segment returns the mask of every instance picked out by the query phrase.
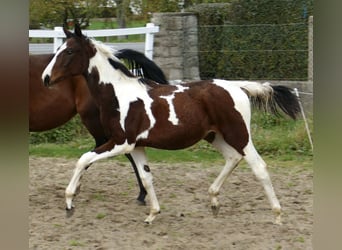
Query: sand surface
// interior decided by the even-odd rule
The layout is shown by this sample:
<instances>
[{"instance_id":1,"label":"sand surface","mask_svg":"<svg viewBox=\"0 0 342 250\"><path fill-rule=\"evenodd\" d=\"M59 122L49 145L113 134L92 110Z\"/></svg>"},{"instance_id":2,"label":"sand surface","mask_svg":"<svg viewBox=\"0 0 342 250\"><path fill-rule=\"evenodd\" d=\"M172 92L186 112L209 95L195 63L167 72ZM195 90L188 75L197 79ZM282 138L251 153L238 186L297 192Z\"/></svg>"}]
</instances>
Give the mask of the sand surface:
<instances>
[{"instance_id":1,"label":"sand surface","mask_svg":"<svg viewBox=\"0 0 342 250\"><path fill-rule=\"evenodd\" d=\"M297 166L282 168L270 165L269 170L274 187L284 211L282 226L273 224L274 217L261 185L248 167L238 167L223 185L219 198L221 208L218 216L214 218L211 212L209 196L207 190L220 171L222 166L211 166L197 163L171 164L149 164L154 177L154 185L161 208L161 212L150 226L143 223L149 211L149 204L142 206L136 203L138 188L134 173L129 164L108 160L95 163L85 173L82 179L81 191L74 200L75 212L71 218L66 218L64 192L72 174L76 160L72 159L29 157L30 174L29 197L29 249L93 249L97 250L112 249L233 249L290 249L312 249L313 213L313 169Z\"/></svg>"}]
</instances>

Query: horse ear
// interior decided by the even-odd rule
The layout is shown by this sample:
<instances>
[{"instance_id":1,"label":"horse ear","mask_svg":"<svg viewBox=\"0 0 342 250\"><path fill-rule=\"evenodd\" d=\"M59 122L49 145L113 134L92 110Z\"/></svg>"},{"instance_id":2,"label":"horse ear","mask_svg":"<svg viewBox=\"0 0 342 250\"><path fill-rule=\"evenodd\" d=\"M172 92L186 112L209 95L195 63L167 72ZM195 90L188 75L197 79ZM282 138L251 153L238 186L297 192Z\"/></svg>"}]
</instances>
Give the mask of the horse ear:
<instances>
[{"instance_id":1,"label":"horse ear","mask_svg":"<svg viewBox=\"0 0 342 250\"><path fill-rule=\"evenodd\" d=\"M82 34L80 26L77 21L75 24L75 32L76 36L81 37L82 37Z\"/></svg>"},{"instance_id":2,"label":"horse ear","mask_svg":"<svg viewBox=\"0 0 342 250\"><path fill-rule=\"evenodd\" d=\"M72 32L69 31L66 27L66 25L63 25L63 30L66 36L66 38L69 38L73 35Z\"/></svg>"}]
</instances>

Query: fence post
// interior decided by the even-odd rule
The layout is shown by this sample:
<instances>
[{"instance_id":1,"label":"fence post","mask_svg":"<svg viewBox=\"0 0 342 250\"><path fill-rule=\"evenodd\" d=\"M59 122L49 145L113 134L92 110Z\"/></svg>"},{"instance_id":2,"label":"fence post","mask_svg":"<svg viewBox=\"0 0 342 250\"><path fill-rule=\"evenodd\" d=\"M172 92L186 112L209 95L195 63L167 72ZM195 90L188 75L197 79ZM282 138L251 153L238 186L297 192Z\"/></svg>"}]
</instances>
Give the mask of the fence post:
<instances>
[{"instance_id":1,"label":"fence post","mask_svg":"<svg viewBox=\"0 0 342 250\"><path fill-rule=\"evenodd\" d=\"M198 20L196 14L191 12L177 12L167 13L153 13L153 16L151 20L155 25L160 27L159 32L155 35L154 52L154 56L153 60L162 68L167 78L171 80L196 80L200 79L199 70L198 45Z\"/></svg>"},{"instance_id":2,"label":"fence post","mask_svg":"<svg viewBox=\"0 0 342 250\"><path fill-rule=\"evenodd\" d=\"M61 37L59 37L59 33L63 33L63 28L61 27L54 27L54 32L55 30L56 36L54 38L53 48L53 52L56 53L57 49L63 44L63 38Z\"/></svg>"},{"instance_id":3,"label":"fence post","mask_svg":"<svg viewBox=\"0 0 342 250\"><path fill-rule=\"evenodd\" d=\"M309 24L308 33L308 81L312 83L313 81L313 16L310 16L309 19L308 26Z\"/></svg>"},{"instance_id":4,"label":"fence post","mask_svg":"<svg viewBox=\"0 0 342 250\"><path fill-rule=\"evenodd\" d=\"M154 38L154 34L149 32L147 32L145 36L145 54L148 58L152 60L153 58L153 48ZM147 23L146 25L147 29L149 27L153 27L155 26L154 23Z\"/></svg>"}]
</instances>

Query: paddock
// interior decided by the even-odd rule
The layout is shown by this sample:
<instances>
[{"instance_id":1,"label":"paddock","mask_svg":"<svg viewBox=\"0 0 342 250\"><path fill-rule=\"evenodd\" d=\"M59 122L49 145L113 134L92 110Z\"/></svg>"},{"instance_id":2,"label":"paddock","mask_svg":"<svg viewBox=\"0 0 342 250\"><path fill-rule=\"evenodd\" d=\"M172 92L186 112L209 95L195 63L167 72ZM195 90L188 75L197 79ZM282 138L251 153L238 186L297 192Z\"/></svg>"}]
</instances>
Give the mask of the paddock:
<instances>
[{"instance_id":1,"label":"paddock","mask_svg":"<svg viewBox=\"0 0 342 250\"><path fill-rule=\"evenodd\" d=\"M29 195L29 249L146 249L312 249L313 217L313 168L307 165L275 166L270 160L266 159L269 164L268 169L283 210L283 226L275 225L273 215L269 209L269 204L261 185L247 165L243 164L235 170L222 187L220 194L221 209L217 217L212 216L208 188L222 168L222 163L183 163L171 164L150 162L150 167L154 175L154 185L160 201L162 216L158 216L151 225L144 224L143 219L149 212L149 205L141 206L136 203L137 183L132 169L128 163L119 162L114 159L96 162L96 167L89 168L83 177L81 191L75 198L77 205L75 214L70 218L66 218L64 196L65 188L74 168L76 159L53 158L29 157L30 174Z\"/></svg>"}]
</instances>

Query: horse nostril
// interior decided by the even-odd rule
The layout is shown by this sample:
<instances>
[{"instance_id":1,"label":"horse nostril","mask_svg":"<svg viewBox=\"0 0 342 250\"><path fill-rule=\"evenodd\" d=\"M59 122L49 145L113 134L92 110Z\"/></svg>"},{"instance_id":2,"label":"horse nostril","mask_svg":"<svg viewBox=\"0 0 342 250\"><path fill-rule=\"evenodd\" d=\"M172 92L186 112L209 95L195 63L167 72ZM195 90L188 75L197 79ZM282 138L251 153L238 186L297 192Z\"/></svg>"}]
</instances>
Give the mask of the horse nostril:
<instances>
[{"instance_id":1,"label":"horse nostril","mask_svg":"<svg viewBox=\"0 0 342 250\"><path fill-rule=\"evenodd\" d=\"M44 78L44 84L46 87L49 86L50 82L50 78L49 75L46 75Z\"/></svg>"}]
</instances>

